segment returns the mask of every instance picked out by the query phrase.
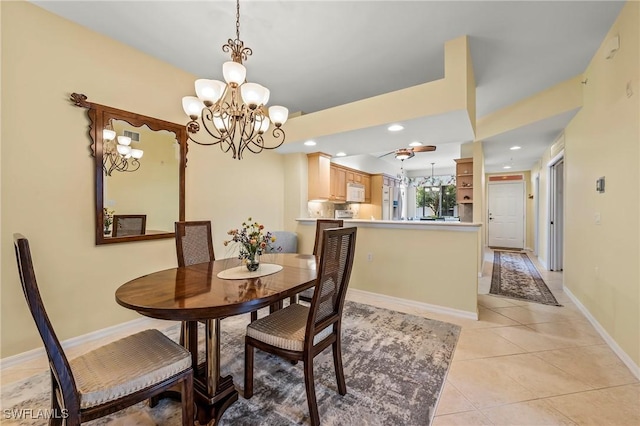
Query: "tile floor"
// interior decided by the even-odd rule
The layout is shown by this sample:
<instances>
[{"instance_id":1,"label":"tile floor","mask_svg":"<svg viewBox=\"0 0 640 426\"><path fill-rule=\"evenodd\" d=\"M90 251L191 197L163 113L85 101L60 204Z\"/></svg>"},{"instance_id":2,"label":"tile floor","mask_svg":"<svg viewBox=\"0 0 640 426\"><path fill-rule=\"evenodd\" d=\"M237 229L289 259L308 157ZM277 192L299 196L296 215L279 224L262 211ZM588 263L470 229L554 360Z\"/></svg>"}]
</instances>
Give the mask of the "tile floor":
<instances>
[{"instance_id":1,"label":"tile floor","mask_svg":"<svg viewBox=\"0 0 640 426\"><path fill-rule=\"evenodd\" d=\"M457 324L463 328L433 422L434 426L453 425L640 425L640 383L607 345L562 289L562 273L547 272L533 259L543 278L562 307L547 306L487 295L490 285L493 254L489 249L485 255L483 276L479 281L479 320L475 321L442 314L436 314L387 302L375 304L380 306ZM46 369L45 360L36 360L2 370L2 385L40 373ZM68 355L72 357L107 341L103 340L72 349ZM159 328L167 327L167 322L158 321Z\"/></svg>"}]
</instances>

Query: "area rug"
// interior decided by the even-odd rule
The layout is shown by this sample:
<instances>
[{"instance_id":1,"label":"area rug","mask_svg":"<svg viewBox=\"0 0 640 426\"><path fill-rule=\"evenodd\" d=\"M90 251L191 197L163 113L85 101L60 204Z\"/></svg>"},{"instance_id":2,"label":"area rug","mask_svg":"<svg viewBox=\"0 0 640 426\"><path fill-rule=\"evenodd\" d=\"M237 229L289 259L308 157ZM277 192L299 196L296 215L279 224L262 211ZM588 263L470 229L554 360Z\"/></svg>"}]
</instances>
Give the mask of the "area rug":
<instances>
[{"instance_id":1,"label":"area rug","mask_svg":"<svg viewBox=\"0 0 640 426\"><path fill-rule=\"evenodd\" d=\"M492 278L490 290L491 294L548 305L560 306L552 293L529 258L526 253L521 253L502 251L494 251L494 257Z\"/></svg>"},{"instance_id":2,"label":"area rug","mask_svg":"<svg viewBox=\"0 0 640 426\"><path fill-rule=\"evenodd\" d=\"M331 351L327 350L316 357L314 362L315 384L322 425L427 425L431 422L461 329L456 325L347 301L343 312L343 360L348 393L344 396L338 395ZM223 415L220 425L295 425L310 424L303 377L302 362L295 365L260 351L255 352L254 379L254 395L249 401L242 397L244 370L244 349L243 338L249 315L223 319L221 329L221 375L232 375L241 396ZM102 419L87 423L93 425L180 425L180 403L165 398L153 409L142 403ZM49 407L49 375L44 373L1 388L3 414L12 409L43 410ZM10 420L5 417L2 424L47 425L47 419ZM164 332L177 340L179 331L176 325Z\"/></svg>"}]
</instances>

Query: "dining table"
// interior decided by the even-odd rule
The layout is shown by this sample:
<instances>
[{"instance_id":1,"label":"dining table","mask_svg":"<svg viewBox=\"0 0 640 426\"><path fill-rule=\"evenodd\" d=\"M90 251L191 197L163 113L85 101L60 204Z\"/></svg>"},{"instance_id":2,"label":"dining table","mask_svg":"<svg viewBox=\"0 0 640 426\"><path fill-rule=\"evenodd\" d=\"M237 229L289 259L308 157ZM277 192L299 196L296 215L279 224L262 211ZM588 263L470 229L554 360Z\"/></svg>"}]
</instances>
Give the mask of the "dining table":
<instances>
[{"instance_id":1,"label":"dining table","mask_svg":"<svg viewBox=\"0 0 640 426\"><path fill-rule=\"evenodd\" d=\"M313 255L282 253L272 253L261 256L261 264L257 271L250 273L239 258L229 258L183 267L176 267L148 274L132 280L122 285L116 290L115 297L118 304L148 317L169 320L181 321L182 333L181 341L191 354L194 371L194 395L197 408L197 419L200 424L217 424L224 411L239 398L231 375L222 377L220 371L220 348L221 318L248 313L268 306L273 310L282 306L282 301L293 297L300 292L315 285L318 258ZM203 363L198 362L198 322L204 322L204 338L205 354Z\"/></svg>"}]
</instances>

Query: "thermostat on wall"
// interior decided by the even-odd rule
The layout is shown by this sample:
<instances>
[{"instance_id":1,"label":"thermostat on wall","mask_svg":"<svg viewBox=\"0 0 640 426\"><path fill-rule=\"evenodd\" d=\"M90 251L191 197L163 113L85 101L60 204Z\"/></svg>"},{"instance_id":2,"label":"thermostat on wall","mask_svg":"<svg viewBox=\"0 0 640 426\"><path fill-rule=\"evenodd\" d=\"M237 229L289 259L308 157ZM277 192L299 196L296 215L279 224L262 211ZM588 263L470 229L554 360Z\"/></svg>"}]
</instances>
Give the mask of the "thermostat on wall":
<instances>
[{"instance_id":1,"label":"thermostat on wall","mask_svg":"<svg viewBox=\"0 0 640 426\"><path fill-rule=\"evenodd\" d=\"M599 193L604 193L605 191L605 176L598 178L596 182L596 191Z\"/></svg>"}]
</instances>

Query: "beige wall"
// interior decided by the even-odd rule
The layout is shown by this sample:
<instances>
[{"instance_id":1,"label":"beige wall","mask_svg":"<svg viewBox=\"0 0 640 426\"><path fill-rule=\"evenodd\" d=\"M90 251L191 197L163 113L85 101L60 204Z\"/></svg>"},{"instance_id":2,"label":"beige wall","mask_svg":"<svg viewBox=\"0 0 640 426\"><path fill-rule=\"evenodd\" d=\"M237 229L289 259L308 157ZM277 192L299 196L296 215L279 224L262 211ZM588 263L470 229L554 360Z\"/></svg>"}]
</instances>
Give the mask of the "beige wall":
<instances>
[{"instance_id":1,"label":"beige wall","mask_svg":"<svg viewBox=\"0 0 640 426\"><path fill-rule=\"evenodd\" d=\"M403 229L381 227L381 225L367 225L357 224L358 228L355 257L351 280L349 286L352 288L452 309L475 315L477 311L478 260L477 249L481 231L479 227L455 230L420 229L413 226ZM312 253L315 236L315 222L301 222L296 229L300 237L299 252ZM368 260L369 253L373 257Z\"/></svg>"},{"instance_id":2,"label":"beige wall","mask_svg":"<svg viewBox=\"0 0 640 426\"><path fill-rule=\"evenodd\" d=\"M620 49L612 59L605 59L602 48L596 53L583 76L589 81L584 87L584 106L565 130L565 171L566 193L564 265L564 283L637 366L640 365L640 272L638 267L640 256L640 193L639 189L640 143L640 56L640 2L627 2L605 41L612 35L620 35ZM606 193L598 194L595 190L595 181L601 176L606 176ZM601 216L601 225L595 224L594 216L598 212ZM628 84L633 94L626 93Z\"/></svg>"},{"instance_id":3,"label":"beige wall","mask_svg":"<svg viewBox=\"0 0 640 426\"><path fill-rule=\"evenodd\" d=\"M136 313L120 307L114 300L115 288L132 278L176 265L175 245L172 239L99 246L94 245L94 189L93 160L89 155L88 121L85 110L72 106L68 99L71 92L85 93L91 101L179 123L186 122L181 106L181 97L193 93L193 81L197 78L133 49L60 18L26 2L0 2L2 46L2 95L1 220L1 358L31 349L41 344L20 289L12 246L12 233L21 232L29 238L42 295L59 338L63 340L139 317ZM191 143L188 148L186 219L213 219L216 255L224 255L222 243L229 228L237 226L250 214L271 229L283 229L284 181L283 157L272 152L247 156L240 162L214 147L204 147Z\"/></svg>"}]
</instances>

